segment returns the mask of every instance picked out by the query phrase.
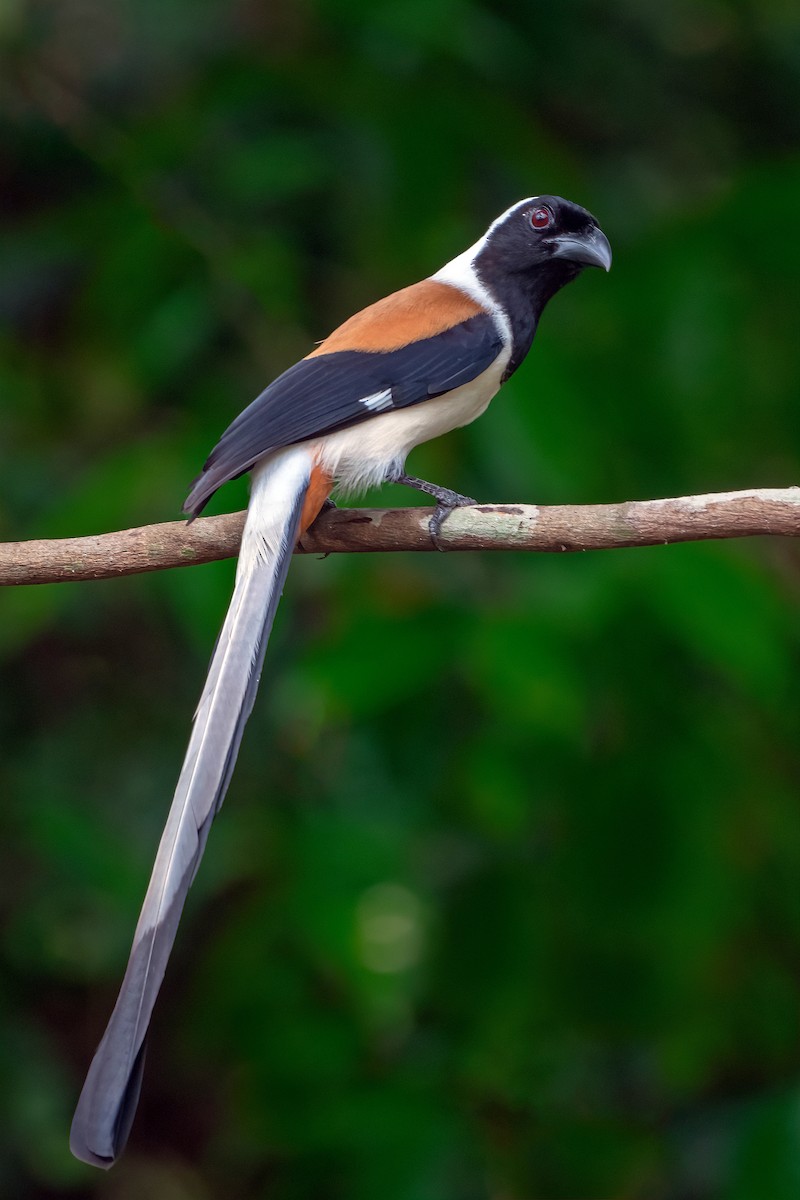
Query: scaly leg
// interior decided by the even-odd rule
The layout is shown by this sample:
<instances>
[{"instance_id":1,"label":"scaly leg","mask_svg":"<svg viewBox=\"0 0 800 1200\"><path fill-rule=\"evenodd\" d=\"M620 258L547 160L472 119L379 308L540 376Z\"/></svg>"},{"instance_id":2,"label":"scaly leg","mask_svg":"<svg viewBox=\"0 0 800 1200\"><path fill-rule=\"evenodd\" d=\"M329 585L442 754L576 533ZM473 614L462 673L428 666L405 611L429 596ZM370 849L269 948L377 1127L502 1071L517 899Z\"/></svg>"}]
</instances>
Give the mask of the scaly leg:
<instances>
[{"instance_id":1,"label":"scaly leg","mask_svg":"<svg viewBox=\"0 0 800 1200\"><path fill-rule=\"evenodd\" d=\"M402 473L392 477L391 481L411 487L433 497L437 502L435 511L429 522L429 528L432 540L437 549L444 550L439 538L444 521L455 508L475 504L476 500L444 487Z\"/></svg>"}]
</instances>

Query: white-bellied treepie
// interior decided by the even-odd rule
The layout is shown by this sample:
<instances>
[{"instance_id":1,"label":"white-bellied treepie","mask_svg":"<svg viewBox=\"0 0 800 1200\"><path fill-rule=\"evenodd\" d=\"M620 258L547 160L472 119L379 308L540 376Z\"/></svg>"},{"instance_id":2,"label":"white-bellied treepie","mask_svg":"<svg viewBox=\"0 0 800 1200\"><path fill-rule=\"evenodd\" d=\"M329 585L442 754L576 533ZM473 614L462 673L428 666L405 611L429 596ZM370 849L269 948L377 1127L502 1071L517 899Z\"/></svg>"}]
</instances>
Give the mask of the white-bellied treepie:
<instances>
[{"instance_id":1,"label":"white-bellied treepie","mask_svg":"<svg viewBox=\"0 0 800 1200\"><path fill-rule=\"evenodd\" d=\"M217 643L134 938L131 953L116 1005L91 1065L72 1124L71 1149L79 1159L106 1168L113 1164L126 1143L139 1096L148 1027L189 888L203 853L210 825L224 798L260 676L266 645L294 546L336 488L351 494L386 481L404 482L433 496L438 503L430 528L435 539L448 512L467 498L404 474L406 457L416 445L473 421L526 357L546 302L586 266L611 267L609 240L586 210L557 196L543 195L518 202L499 217L478 242L427 279L386 297L350 318L303 359L270 384L230 425L209 457L186 502L185 512L196 517L221 484L252 470L252 487L232 600Z\"/></svg>"}]
</instances>

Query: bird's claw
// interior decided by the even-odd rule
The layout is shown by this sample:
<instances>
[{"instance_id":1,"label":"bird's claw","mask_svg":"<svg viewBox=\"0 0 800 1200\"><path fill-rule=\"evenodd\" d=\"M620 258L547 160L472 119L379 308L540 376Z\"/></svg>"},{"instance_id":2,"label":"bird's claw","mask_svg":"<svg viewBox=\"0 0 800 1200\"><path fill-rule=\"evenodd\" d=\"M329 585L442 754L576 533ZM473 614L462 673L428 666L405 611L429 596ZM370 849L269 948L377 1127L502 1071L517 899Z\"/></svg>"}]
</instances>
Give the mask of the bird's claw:
<instances>
[{"instance_id":1,"label":"bird's claw","mask_svg":"<svg viewBox=\"0 0 800 1200\"><path fill-rule=\"evenodd\" d=\"M441 543L440 536L443 523L455 508L477 504L476 500L449 489L398 471L391 478L393 482L402 484L423 492L436 500L436 508L429 521L429 530L432 541L436 549L444 552L445 546Z\"/></svg>"},{"instance_id":2,"label":"bird's claw","mask_svg":"<svg viewBox=\"0 0 800 1200\"><path fill-rule=\"evenodd\" d=\"M450 492L447 496L437 496L437 505L429 521L429 530L432 541L437 550L444 552L446 547L442 544L440 536L444 522L456 508L473 505L477 503L476 499L454 492ZM447 490L442 488L442 492Z\"/></svg>"}]
</instances>

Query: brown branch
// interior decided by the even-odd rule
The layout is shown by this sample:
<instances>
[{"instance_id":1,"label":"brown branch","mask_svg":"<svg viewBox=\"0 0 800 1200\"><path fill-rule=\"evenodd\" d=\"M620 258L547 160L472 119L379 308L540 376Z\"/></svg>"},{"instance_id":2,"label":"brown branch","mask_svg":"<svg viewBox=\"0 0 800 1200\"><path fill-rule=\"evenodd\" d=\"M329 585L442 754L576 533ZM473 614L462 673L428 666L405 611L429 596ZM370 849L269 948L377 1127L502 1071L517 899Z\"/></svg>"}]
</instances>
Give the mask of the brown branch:
<instances>
[{"instance_id":1,"label":"brown branch","mask_svg":"<svg viewBox=\"0 0 800 1200\"><path fill-rule=\"evenodd\" d=\"M506 505L476 505L454 511L444 525L440 541L447 550L520 550L544 552L568 552L765 535L800 536L800 486L713 494L606 505L556 506ZM87 537L0 544L0 586L96 579L198 564L237 555L245 514L237 513L197 520L190 525L182 521ZM339 509L324 513L304 536L298 551L306 553L432 551L427 525L431 509Z\"/></svg>"}]
</instances>

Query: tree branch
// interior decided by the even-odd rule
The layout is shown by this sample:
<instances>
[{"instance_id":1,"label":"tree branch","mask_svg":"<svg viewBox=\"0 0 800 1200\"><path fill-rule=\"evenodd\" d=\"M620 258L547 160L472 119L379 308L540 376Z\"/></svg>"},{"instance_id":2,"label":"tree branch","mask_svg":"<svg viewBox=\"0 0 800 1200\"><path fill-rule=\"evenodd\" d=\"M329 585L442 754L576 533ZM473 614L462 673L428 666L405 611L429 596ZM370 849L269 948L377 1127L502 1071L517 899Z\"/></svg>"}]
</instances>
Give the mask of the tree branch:
<instances>
[{"instance_id":1,"label":"tree branch","mask_svg":"<svg viewBox=\"0 0 800 1200\"><path fill-rule=\"evenodd\" d=\"M800 487L721 493L617 504L569 506L477 505L453 511L443 527L441 542L447 550L520 550L544 552L569 552L765 535L800 536ZM0 544L0 585L20 585L106 578L202 563L237 555L245 514L237 513L197 520L191 524L181 521L87 537ZM430 551L433 547L428 531L429 508L403 509L338 509L323 513L303 537L299 553Z\"/></svg>"}]
</instances>

